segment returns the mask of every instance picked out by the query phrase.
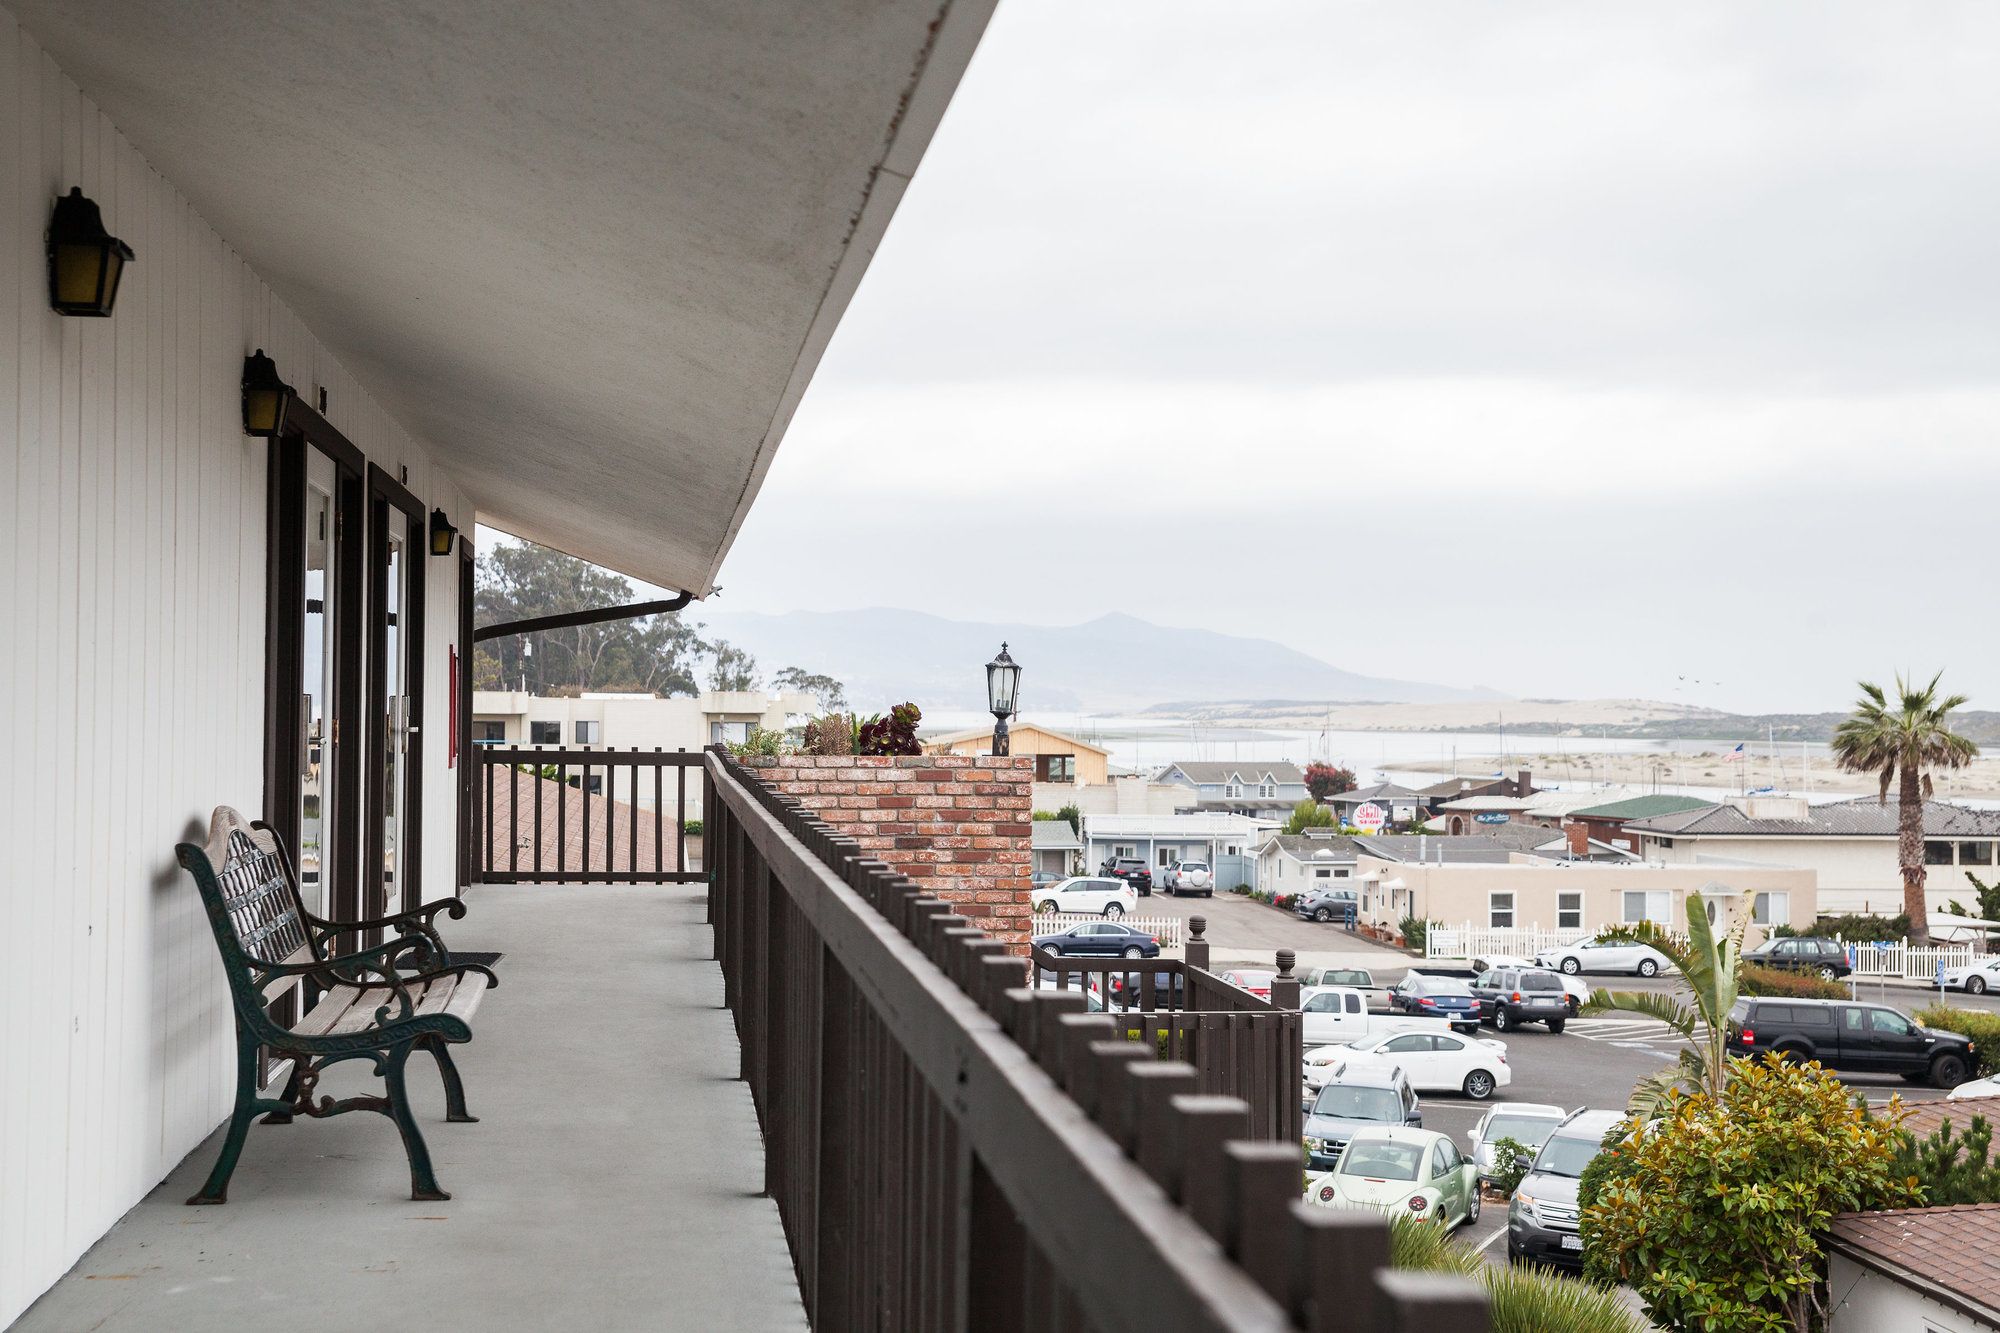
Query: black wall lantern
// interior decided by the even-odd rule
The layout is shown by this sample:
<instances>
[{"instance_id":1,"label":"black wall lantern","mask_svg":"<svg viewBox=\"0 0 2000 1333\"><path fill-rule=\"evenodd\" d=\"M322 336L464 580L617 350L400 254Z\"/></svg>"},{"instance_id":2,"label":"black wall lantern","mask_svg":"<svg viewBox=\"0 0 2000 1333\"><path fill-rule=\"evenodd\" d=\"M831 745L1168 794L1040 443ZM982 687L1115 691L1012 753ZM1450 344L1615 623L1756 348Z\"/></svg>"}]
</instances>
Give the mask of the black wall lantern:
<instances>
[{"instance_id":1,"label":"black wall lantern","mask_svg":"<svg viewBox=\"0 0 2000 1333\"><path fill-rule=\"evenodd\" d=\"M112 313L124 265L136 259L131 247L106 232L98 206L74 186L67 195L57 198L48 233L50 303L57 313L70 316L107 317Z\"/></svg>"},{"instance_id":2,"label":"black wall lantern","mask_svg":"<svg viewBox=\"0 0 2000 1333\"><path fill-rule=\"evenodd\" d=\"M996 720L992 749L993 756L1010 755L1009 718L1016 710L1021 667L1014 662L1004 642L997 658L987 664L989 707Z\"/></svg>"},{"instance_id":3,"label":"black wall lantern","mask_svg":"<svg viewBox=\"0 0 2000 1333\"><path fill-rule=\"evenodd\" d=\"M279 377L274 363L259 347L253 355L245 359L242 383L242 408L245 434L275 439L280 433L296 391Z\"/></svg>"},{"instance_id":4,"label":"black wall lantern","mask_svg":"<svg viewBox=\"0 0 2000 1333\"><path fill-rule=\"evenodd\" d=\"M434 556L445 557L452 554L457 531L442 508L437 508L432 511L429 530L430 553Z\"/></svg>"}]
</instances>

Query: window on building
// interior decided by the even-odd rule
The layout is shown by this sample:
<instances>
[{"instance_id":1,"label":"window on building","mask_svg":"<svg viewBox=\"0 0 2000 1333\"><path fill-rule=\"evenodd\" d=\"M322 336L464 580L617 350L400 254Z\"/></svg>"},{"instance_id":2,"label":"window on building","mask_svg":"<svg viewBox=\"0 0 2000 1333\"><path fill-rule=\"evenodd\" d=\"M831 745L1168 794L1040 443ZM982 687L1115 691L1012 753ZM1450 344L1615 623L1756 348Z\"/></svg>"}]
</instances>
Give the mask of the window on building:
<instances>
[{"instance_id":1,"label":"window on building","mask_svg":"<svg viewBox=\"0 0 2000 1333\"><path fill-rule=\"evenodd\" d=\"M1669 925L1672 905L1670 891L1625 891L1622 896L1622 921L1626 924L1636 924L1647 920L1660 925Z\"/></svg>"},{"instance_id":2,"label":"window on building","mask_svg":"<svg viewBox=\"0 0 2000 1333\"><path fill-rule=\"evenodd\" d=\"M1061 755L1052 754L1036 756L1036 781L1048 783L1071 783L1075 781L1075 759L1073 755Z\"/></svg>"},{"instance_id":3,"label":"window on building","mask_svg":"<svg viewBox=\"0 0 2000 1333\"><path fill-rule=\"evenodd\" d=\"M500 721L475 721L473 725L472 740L475 745L490 746L505 745L505 723Z\"/></svg>"},{"instance_id":4,"label":"window on building","mask_svg":"<svg viewBox=\"0 0 2000 1333\"><path fill-rule=\"evenodd\" d=\"M1224 791L1225 798L1240 798L1243 793L1243 787L1239 784L1233 783L1225 784Z\"/></svg>"},{"instance_id":5,"label":"window on building","mask_svg":"<svg viewBox=\"0 0 2000 1333\"><path fill-rule=\"evenodd\" d=\"M1790 923L1789 892L1775 892L1759 892L1754 895L1752 920L1755 925L1766 926Z\"/></svg>"},{"instance_id":6,"label":"window on building","mask_svg":"<svg viewBox=\"0 0 2000 1333\"><path fill-rule=\"evenodd\" d=\"M1924 859L1926 865L1953 865L1953 844L1945 841L1927 841L1924 845Z\"/></svg>"},{"instance_id":7,"label":"window on building","mask_svg":"<svg viewBox=\"0 0 2000 1333\"><path fill-rule=\"evenodd\" d=\"M710 744L739 745L747 743L752 724L747 721L723 721L717 720L710 723Z\"/></svg>"},{"instance_id":8,"label":"window on building","mask_svg":"<svg viewBox=\"0 0 2000 1333\"><path fill-rule=\"evenodd\" d=\"M1515 894L1511 891L1491 891L1489 895L1489 926L1493 928L1512 928L1515 923Z\"/></svg>"},{"instance_id":9,"label":"window on building","mask_svg":"<svg viewBox=\"0 0 2000 1333\"><path fill-rule=\"evenodd\" d=\"M1258 791L1259 798L1267 799L1275 797L1277 793L1275 785L1271 784L1259 784Z\"/></svg>"},{"instance_id":10,"label":"window on building","mask_svg":"<svg viewBox=\"0 0 2000 1333\"><path fill-rule=\"evenodd\" d=\"M601 722L594 720L577 720L574 725L575 742L580 745L595 745L601 743Z\"/></svg>"},{"instance_id":11,"label":"window on building","mask_svg":"<svg viewBox=\"0 0 2000 1333\"><path fill-rule=\"evenodd\" d=\"M530 733L530 743L536 745L558 745L562 744L561 723L552 721L533 721L529 723Z\"/></svg>"},{"instance_id":12,"label":"window on building","mask_svg":"<svg viewBox=\"0 0 2000 1333\"><path fill-rule=\"evenodd\" d=\"M1332 873L1330 868L1322 867L1315 869L1314 873L1316 878L1330 878Z\"/></svg>"},{"instance_id":13,"label":"window on building","mask_svg":"<svg viewBox=\"0 0 2000 1333\"><path fill-rule=\"evenodd\" d=\"M1958 864L1965 866L1987 866L1993 864L1993 851L1995 844L1988 841L1960 842L1958 846Z\"/></svg>"},{"instance_id":14,"label":"window on building","mask_svg":"<svg viewBox=\"0 0 2000 1333\"><path fill-rule=\"evenodd\" d=\"M1167 847L1159 847L1156 853L1157 865L1161 867L1168 867L1175 859L1175 849Z\"/></svg>"},{"instance_id":15,"label":"window on building","mask_svg":"<svg viewBox=\"0 0 2000 1333\"><path fill-rule=\"evenodd\" d=\"M1113 856L1119 858L1129 858L1135 855L1135 846L1130 844L1113 844Z\"/></svg>"},{"instance_id":16,"label":"window on building","mask_svg":"<svg viewBox=\"0 0 2000 1333\"><path fill-rule=\"evenodd\" d=\"M1577 891L1566 891L1558 894L1557 915L1557 928L1566 930L1582 928L1582 910L1583 894Z\"/></svg>"}]
</instances>

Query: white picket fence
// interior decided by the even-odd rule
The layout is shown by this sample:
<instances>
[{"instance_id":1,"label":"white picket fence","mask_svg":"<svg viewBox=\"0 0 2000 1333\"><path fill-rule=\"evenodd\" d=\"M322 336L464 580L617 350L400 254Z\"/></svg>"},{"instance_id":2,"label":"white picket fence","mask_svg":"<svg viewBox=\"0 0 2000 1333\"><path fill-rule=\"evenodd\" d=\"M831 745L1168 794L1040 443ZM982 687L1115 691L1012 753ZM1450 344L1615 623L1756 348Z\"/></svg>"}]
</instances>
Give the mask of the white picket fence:
<instances>
[{"instance_id":1,"label":"white picket fence","mask_svg":"<svg viewBox=\"0 0 2000 1333\"><path fill-rule=\"evenodd\" d=\"M1844 941L1853 960L1854 976L1862 979L1877 978L1928 982L1935 981L1940 967L1950 968L1971 965L1975 956L1969 944L1915 947L1904 942Z\"/></svg>"},{"instance_id":2,"label":"white picket fence","mask_svg":"<svg viewBox=\"0 0 2000 1333\"><path fill-rule=\"evenodd\" d=\"M1184 919L1172 917L1163 918L1126 915L1112 919L1123 925L1152 934L1157 938L1163 948L1179 947L1184 941ZM1094 913L1035 913L1032 928L1035 935L1058 933L1080 924L1108 919Z\"/></svg>"},{"instance_id":3,"label":"white picket fence","mask_svg":"<svg viewBox=\"0 0 2000 1333\"><path fill-rule=\"evenodd\" d=\"M1426 931L1425 946L1426 957L1461 959L1485 957L1518 957L1532 959L1539 951L1571 944L1588 936L1589 932L1579 929L1545 929L1536 925L1509 928L1479 927L1468 921L1454 927L1433 922Z\"/></svg>"}]
</instances>

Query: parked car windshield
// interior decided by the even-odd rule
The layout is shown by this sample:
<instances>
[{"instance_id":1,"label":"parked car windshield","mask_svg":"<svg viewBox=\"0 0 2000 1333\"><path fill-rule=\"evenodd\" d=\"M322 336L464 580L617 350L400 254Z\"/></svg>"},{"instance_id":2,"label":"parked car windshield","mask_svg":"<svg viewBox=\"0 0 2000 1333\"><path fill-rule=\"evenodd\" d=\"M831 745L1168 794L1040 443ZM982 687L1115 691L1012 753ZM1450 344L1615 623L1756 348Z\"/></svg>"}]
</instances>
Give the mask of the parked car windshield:
<instances>
[{"instance_id":1,"label":"parked car windshield","mask_svg":"<svg viewBox=\"0 0 2000 1333\"><path fill-rule=\"evenodd\" d=\"M1458 979L1426 976L1419 985L1421 992L1429 995L1470 996L1472 992L1466 982Z\"/></svg>"},{"instance_id":2,"label":"parked car windshield","mask_svg":"<svg viewBox=\"0 0 2000 1333\"><path fill-rule=\"evenodd\" d=\"M1563 989L1562 984L1555 976L1544 972L1522 973L1519 982L1519 988L1523 990L1554 991Z\"/></svg>"},{"instance_id":3,"label":"parked car windshield","mask_svg":"<svg viewBox=\"0 0 2000 1333\"><path fill-rule=\"evenodd\" d=\"M1356 970L1330 970L1322 975L1321 984L1368 987L1372 985L1372 977L1368 972Z\"/></svg>"},{"instance_id":4,"label":"parked car windshield","mask_svg":"<svg viewBox=\"0 0 2000 1333\"><path fill-rule=\"evenodd\" d=\"M1344 1175L1397 1180L1415 1180L1425 1152L1423 1146L1363 1138L1351 1142L1340 1163L1339 1172Z\"/></svg>"},{"instance_id":5,"label":"parked car windshield","mask_svg":"<svg viewBox=\"0 0 2000 1333\"><path fill-rule=\"evenodd\" d=\"M1528 1147L1538 1147L1545 1142L1559 1122L1551 1117L1496 1114L1488 1121L1482 1140L1490 1144L1505 1138L1512 1138Z\"/></svg>"},{"instance_id":6,"label":"parked car windshield","mask_svg":"<svg viewBox=\"0 0 2000 1333\"><path fill-rule=\"evenodd\" d=\"M1400 1123L1404 1117L1401 1099L1394 1089L1333 1084L1321 1089L1313 1107L1313 1114L1332 1118Z\"/></svg>"},{"instance_id":7,"label":"parked car windshield","mask_svg":"<svg viewBox=\"0 0 2000 1333\"><path fill-rule=\"evenodd\" d=\"M1585 1167L1597 1156L1600 1149L1600 1140L1566 1136L1552 1138L1547 1141L1534 1164L1534 1172L1567 1177L1580 1177Z\"/></svg>"}]
</instances>

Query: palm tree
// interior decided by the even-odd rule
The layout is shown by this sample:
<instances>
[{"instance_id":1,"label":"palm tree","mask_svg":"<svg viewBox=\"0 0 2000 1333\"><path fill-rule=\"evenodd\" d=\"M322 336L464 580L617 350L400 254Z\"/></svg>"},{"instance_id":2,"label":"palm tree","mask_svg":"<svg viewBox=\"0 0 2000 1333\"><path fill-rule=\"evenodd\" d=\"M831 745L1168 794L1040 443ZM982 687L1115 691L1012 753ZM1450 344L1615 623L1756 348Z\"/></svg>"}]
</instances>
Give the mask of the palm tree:
<instances>
[{"instance_id":1,"label":"palm tree","mask_svg":"<svg viewBox=\"0 0 2000 1333\"><path fill-rule=\"evenodd\" d=\"M1754 894L1741 894L1729 928L1718 936L1702 891L1687 895L1687 936L1675 936L1650 921L1606 930L1599 937L1628 939L1648 944L1666 956L1679 971L1690 996L1687 1002L1663 993L1597 991L1583 1008L1583 1013L1630 1012L1654 1018L1677 1030L1685 1041L1677 1066L1642 1078L1628 1097L1628 1111L1642 1122L1659 1115L1670 1092L1703 1092L1719 1099L1731 1073L1726 1021L1736 1002L1743 938L1752 917ZM1726 886L1714 884L1708 888L1728 894Z\"/></svg>"},{"instance_id":2,"label":"palm tree","mask_svg":"<svg viewBox=\"0 0 2000 1333\"><path fill-rule=\"evenodd\" d=\"M1926 877L1923 841L1923 804L1933 796L1931 769L1955 770L1966 766L1978 753L1975 743L1949 730L1948 715L1968 702L1966 695L1936 697L1941 671L1923 689L1915 689L1898 673L1895 684L1898 702L1892 707L1879 685L1860 681L1863 696L1852 714L1837 725L1831 747L1840 767L1853 772L1871 772L1879 774L1879 800L1885 805L1892 782L1896 784L1899 804L1898 851L1910 942L1927 946L1929 935L1924 889Z\"/></svg>"}]
</instances>

